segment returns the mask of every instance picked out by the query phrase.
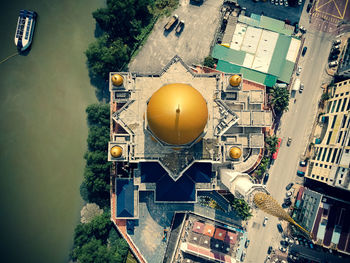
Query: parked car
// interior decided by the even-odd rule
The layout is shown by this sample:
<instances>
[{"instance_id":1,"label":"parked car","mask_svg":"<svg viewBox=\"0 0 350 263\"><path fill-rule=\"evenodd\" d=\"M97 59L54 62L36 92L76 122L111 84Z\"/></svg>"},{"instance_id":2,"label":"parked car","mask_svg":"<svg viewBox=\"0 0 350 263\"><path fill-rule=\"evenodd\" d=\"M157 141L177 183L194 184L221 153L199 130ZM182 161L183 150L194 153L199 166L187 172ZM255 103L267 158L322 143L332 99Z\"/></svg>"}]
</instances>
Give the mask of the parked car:
<instances>
[{"instance_id":1,"label":"parked car","mask_svg":"<svg viewBox=\"0 0 350 263\"><path fill-rule=\"evenodd\" d=\"M287 146L290 146L292 141L292 138L290 137L288 137L287 144ZM301 87L300 86L300 88L301 88Z\"/></svg>"},{"instance_id":2,"label":"parked car","mask_svg":"<svg viewBox=\"0 0 350 263\"><path fill-rule=\"evenodd\" d=\"M267 182L269 178L269 173L265 173L265 175L263 179L263 184L265 185Z\"/></svg>"},{"instance_id":3,"label":"parked car","mask_svg":"<svg viewBox=\"0 0 350 263\"><path fill-rule=\"evenodd\" d=\"M302 4L302 0L298 0L298 5L301 5Z\"/></svg>"},{"instance_id":4,"label":"parked car","mask_svg":"<svg viewBox=\"0 0 350 263\"><path fill-rule=\"evenodd\" d=\"M268 220L268 217L264 217L263 223L263 227L264 225L265 227Z\"/></svg>"},{"instance_id":5,"label":"parked car","mask_svg":"<svg viewBox=\"0 0 350 263\"><path fill-rule=\"evenodd\" d=\"M294 184L295 183L290 182L292 183L289 183L286 187L286 189L287 191L291 189Z\"/></svg>"},{"instance_id":6,"label":"parked car","mask_svg":"<svg viewBox=\"0 0 350 263\"><path fill-rule=\"evenodd\" d=\"M290 199L287 200L282 204L282 208L287 208L292 204Z\"/></svg>"},{"instance_id":7,"label":"parked car","mask_svg":"<svg viewBox=\"0 0 350 263\"><path fill-rule=\"evenodd\" d=\"M250 240L247 239L245 243L245 248L249 248L248 247L250 243Z\"/></svg>"},{"instance_id":8,"label":"parked car","mask_svg":"<svg viewBox=\"0 0 350 263\"><path fill-rule=\"evenodd\" d=\"M283 240L279 242L281 243L280 244L285 247L289 245L289 243Z\"/></svg>"},{"instance_id":9,"label":"parked car","mask_svg":"<svg viewBox=\"0 0 350 263\"><path fill-rule=\"evenodd\" d=\"M328 64L330 68L331 67L334 67L338 65L338 61L333 61Z\"/></svg>"},{"instance_id":10,"label":"parked car","mask_svg":"<svg viewBox=\"0 0 350 263\"><path fill-rule=\"evenodd\" d=\"M282 233L283 231L282 225L281 224L277 224L278 231Z\"/></svg>"},{"instance_id":11,"label":"parked car","mask_svg":"<svg viewBox=\"0 0 350 263\"><path fill-rule=\"evenodd\" d=\"M284 0L284 6L286 7L290 6L289 5L287 0Z\"/></svg>"},{"instance_id":12,"label":"parked car","mask_svg":"<svg viewBox=\"0 0 350 263\"><path fill-rule=\"evenodd\" d=\"M304 161L300 161L299 164L300 166L304 167L308 164Z\"/></svg>"},{"instance_id":13,"label":"parked car","mask_svg":"<svg viewBox=\"0 0 350 263\"><path fill-rule=\"evenodd\" d=\"M243 262L245 258L246 254L244 251L243 251L241 255L241 259L239 259Z\"/></svg>"},{"instance_id":14,"label":"parked car","mask_svg":"<svg viewBox=\"0 0 350 263\"><path fill-rule=\"evenodd\" d=\"M305 27L301 26L299 27L301 28L299 28L302 33L306 33L306 31Z\"/></svg>"},{"instance_id":15,"label":"parked car","mask_svg":"<svg viewBox=\"0 0 350 263\"><path fill-rule=\"evenodd\" d=\"M310 3L309 3L306 10L307 12L308 14L311 8L312 8L312 4Z\"/></svg>"},{"instance_id":16,"label":"parked car","mask_svg":"<svg viewBox=\"0 0 350 263\"><path fill-rule=\"evenodd\" d=\"M308 47L304 47L302 51L302 56L304 56L306 54L307 48Z\"/></svg>"},{"instance_id":17,"label":"parked car","mask_svg":"<svg viewBox=\"0 0 350 263\"><path fill-rule=\"evenodd\" d=\"M283 5L283 0L280 0L279 3L281 5Z\"/></svg>"},{"instance_id":18,"label":"parked car","mask_svg":"<svg viewBox=\"0 0 350 263\"><path fill-rule=\"evenodd\" d=\"M303 67L299 66L298 67L296 71L296 75L298 75L299 76L301 72L302 68Z\"/></svg>"},{"instance_id":19,"label":"parked car","mask_svg":"<svg viewBox=\"0 0 350 263\"><path fill-rule=\"evenodd\" d=\"M299 89L299 93L302 93L304 89L304 85L302 82Z\"/></svg>"},{"instance_id":20,"label":"parked car","mask_svg":"<svg viewBox=\"0 0 350 263\"><path fill-rule=\"evenodd\" d=\"M179 34L183 31L184 27L185 24L183 20L181 20L178 25L177 25L175 30L176 34Z\"/></svg>"},{"instance_id":21,"label":"parked car","mask_svg":"<svg viewBox=\"0 0 350 263\"><path fill-rule=\"evenodd\" d=\"M280 246L279 249L280 251L285 252L286 252L287 249L284 247Z\"/></svg>"},{"instance_id":22,"label":"parked car","mask_svg":"<svg viewBox=\"0 0 350 263\"><path fill-rule=\"evenodd\" d=\"M289 190L286 194L287 198L288 197L292 196L293 192L292 189L290 192Z\"/></svg>"},{"instance_id":23,"label":"parked car","mask_svg":"<svg viewBox=\"0 0 350 263\"><path fill-rule=\"evenodd\" d=\"M331 51L331 53L329 54L333 55L337 55L341 52L339 51L341 50L332 48Z\"/></svg>"},{"instance_id":24,"label":"parked car","mask_svg":"<svg viewBox=\"0 0 350 263\"><path fill-rule=\"evenodd\" d=\"M341 40L334 40L333 43L334 46L341 44Z\"/></svg>"},{"instance_id":25,"label":"parked car","mask_svg":"<svg viewBox=\"0 0 350 263\"><path fill-rule=\"evenodd\" d=\"M270 254L271 254L272 250L273 250L272 246L269 246L267 253Z\"/></svg>"}]
</instances>

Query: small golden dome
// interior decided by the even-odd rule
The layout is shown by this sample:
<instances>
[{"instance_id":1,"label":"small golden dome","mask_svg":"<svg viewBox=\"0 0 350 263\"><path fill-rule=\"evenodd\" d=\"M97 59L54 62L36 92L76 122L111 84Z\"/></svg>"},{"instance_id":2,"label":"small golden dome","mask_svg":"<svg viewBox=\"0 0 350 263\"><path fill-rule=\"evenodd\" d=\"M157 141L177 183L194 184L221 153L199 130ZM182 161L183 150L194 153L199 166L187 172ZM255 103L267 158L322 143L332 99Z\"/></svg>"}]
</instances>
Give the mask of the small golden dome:
<instances>
[{"instance_id":1,"label":"small golden dome","mask_svg":"<svg viewBox=\"0 0 350 263\"><path fill-rule=\"evenodd\" d=\"M110 153L112 157L117 158L121 157L123 152L123 151L122 147L116 145L114 146L110 149Z\"/></svg>"},{"instance_id":2,"label":"small golden dome","mask_svg":"<svg viewBox=\"0 0 350 263\"><path fill-rule=\"evenodd\" d=\"M191 143L199 137L203 131L207 123L208 117L208 111L207 104L201 93L191 86L187 84L177 83L172 83L164 86L157 90L152 96L147 105L147 115L148 127L157 138L166 143L172 145L185 145Z\"/></svg>"},{"instance_id":3,"label":"small golden dome","mask_svg":"<svg viewBox=\"0 0 350 263\"><path fill-rule=\"evenodd\" d=\"M235 87L240 85L242 79L241 76L240 76L236 74L232 76L231 76L229 80L230 85Z\"/></svg>"},{"instance_id":4,"label":"small golden dome","mask_svg":"<svg viewBox=\"0 0 350 263\"><path fill-rule=\"evenodd\" d=\"M236 147L231 147L229 151L229 155L232 159L236 159L240 158L242 153L240 148Z\"/></svg>"},{"instance_id":5,"label":"small golden dome","mask_svg":"<svg viewBox=\"0 0 350 263\"><path fill-rule=\"evenodd\" d=\"M123 83L123 78L122 76L118 74L114 74L111 78L113 85L117 86L121 86Z\"/></svg>"}]
</instances>

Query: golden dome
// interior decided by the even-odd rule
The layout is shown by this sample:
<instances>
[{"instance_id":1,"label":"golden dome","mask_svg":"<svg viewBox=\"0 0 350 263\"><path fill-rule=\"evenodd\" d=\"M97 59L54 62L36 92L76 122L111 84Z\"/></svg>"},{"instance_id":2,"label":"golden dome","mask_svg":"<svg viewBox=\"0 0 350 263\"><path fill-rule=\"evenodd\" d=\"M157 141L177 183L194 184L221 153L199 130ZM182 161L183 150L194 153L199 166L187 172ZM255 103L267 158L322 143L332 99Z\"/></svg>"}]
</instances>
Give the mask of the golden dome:
<instances>
[{"instance_id":1,"label":"golden dome","mask_svg":"<svg viewBox=\"0 0 350 263\"><path fill-rule=\"evenodd\" d=\"M175 83L163 86L154 93L148 103L147 108L147 117L148 125L150 129L158 139L168 144L175 145L184 145L192 142L200 136L206 126L208 118L208 110L206 102L201 93L188 84Z\"/></svg>"},{"instance_id":2,"label":"golden dome","mask_svg":"<svg viewBox=\"0 0 350 263\"><path fill-rule=\"evenodd\" d=\"M112 157L117 158L121 157L123 152L123 151L122 147L116 145L114 146L110 149L110 153Z\"/></svg>"},{"instance_id":3,"label":"golden dome","mask_svg":"<svg viewBox=\"0 0 350 263\"><path fill-rule=\"evenodd\" d=\"M113 85L117 86L121 86L123 83L123 78L122 76L118 74L114 74L111 78Z\"/></svg>"},{"instance_id":4,"label":"golden dome","mask_svg":"<svg viewBox=\"0 0 350 263\"><path fill-rule=\"evenodd\" d=\"M240 78L242 77L236 74L232 76L231 76L229 80L230 85L233 86L239 86L241 82L242 79Z\"/></svg>"},{"instance_id":5,"label":"golden dome","mask_svg":"<svg viewBox=\"0 0 350 263\"><path fill-rule=\"evenodd\" d=\"M240 148L236 147L231 147L229 151L229 155L232 159L236 159L240 158L240 157L242 153Z\"/></svg>"}]
</instances>

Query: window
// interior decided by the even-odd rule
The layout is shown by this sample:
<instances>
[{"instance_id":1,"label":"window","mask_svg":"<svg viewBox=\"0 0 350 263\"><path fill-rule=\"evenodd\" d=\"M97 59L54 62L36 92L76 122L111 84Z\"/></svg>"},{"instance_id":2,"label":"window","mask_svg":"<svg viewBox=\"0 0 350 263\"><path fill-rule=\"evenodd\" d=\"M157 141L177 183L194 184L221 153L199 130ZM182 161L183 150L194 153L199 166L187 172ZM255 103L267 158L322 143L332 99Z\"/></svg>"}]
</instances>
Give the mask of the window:
<instances>
[{"instance_id":1,"label":"window","mask_svg":"<svg viewBox=\"0 0 350 263\"><path fill-rule=\"evenodd\" d=\"M332 135L332 131L330 131L329 134L326 144L328 145L330 141ZM324 156L323 154L323 158L324 160ZM325 152L326 152L326 151L325 150Z\"/></svg>"},{"instance_id":2,"label":"window","mask_svg":"<svg viewBox=\"0 0 350 263\"><path fill-rule=\"evenodd\" d=\"M328 165L325 165L324 168L328 168Z\"/></svg>"},{"instance_id":3,"label":"window","mask_svg":"<svg viewBox=\"0 0 350 263\"><path fill-rule=\"evenodd\" d=\"M327 160L325 161L329 162L330 157L333 150L333 148L329 148L329 151L327 156Z\"/></svg>"},{"instance_id":4,"label":"window","mask_svg":"<svg viewBox=\"0 0 350 263\"><path fill-rule=\"evenodd\" d=\"M339 143L342 137L343 131L340 131L339 136L337 142L338 143Z\"/></svg>"},{"instance_id":5,"label":"window","mask_svg":"<svg viewBox=\"0 0 350 263\"><path fill-rule=\"evenodd\" d=\"M339 110L341 103L343 100L344 99L340 99L337 105L336 112L339 112Z\"/></svg>"},{"instance_id":6,"label":"window","mask_svg":"<svg viewBox=\"0 0 350 263\"><path fill-rule=\"evenodd\" d=\"M324 180L324 177L321 177L321 180Z\"/></svg>"},{"instance_id":7,"label":"window","mask_svg":"<svg viewBox=\"0 0 350 263\"><path fill-rule=\"evenodd\" d=\"M336 94L335 97L338 97L339 95L340 94Z\"/></svg>"},{"instance_id":8,"label":"window","mask_svg":"<svg viewBox=\"0 0 350 263\"><path fill-rule=\"evenodd\" d=\"M320 164L320 167L323 167L323 164Z\"/></svg>"},{"instance_id":9,"label":"window","mask_svg":"<svg viewBox=\"0 0 350 263\"><path fill-rule=\"evenodd\" d=\"M315 163L315 166L318 166L318 163Z\"/></svg>"},{"instance_id":10,"label":"window","mask_svg":"<svg viewBox=\"0 0 350 263\"><path fill-rule=\"evenodd\" d=\"M317 158L317 160L319 160L322 152L324 148L319 148L319 152Z\"/></svg>"},{"instance_id":11,"label":"window","mask_svg":"<svg viewBox=\"0 0 350 263\"><path fill-rule=\"evenodd\" d=\"M337 115L335 115L332 122L331 128L333 129L336 121L337 119Z\"/></svg>"},{"instance_id":12,"label":"window","mask_svg":"<svg viewBox=\"0 0 350 263\"><path fill-rule=\"evenodd\" d=\"M331 162L334 163L338 150L339 149L335 149L333 154Z\"/></svg>"},{"instance_id":13,"label":"window","mask_svg":"<svg viewBox=\"0 0 350 263\"><path fill-rule=\"evenodd\" d=\"M344 111L346 103L347 103L347 98L345 98L342 106L341 111Z\"/></svg>"},{"instance_id":14,"label":"window","mask_svg":"<svg viewBox=\"0 0 350 263\"><path fill-rule=\"evenodd\" d=\"M314 176L316 175L312 174L312 178L316 177Z\"/></svg>"},{"instance_id":15,"label":"window","mask_svg":"<svg viewBox=\"0 0 350 263\"><path fill-rule=\"evenodd\" d=\"M344 128L345 127L346 119L347 121L347 117L345 114L343 117L341 128Z\"/></svg>"},{"instance_id":16,"label":"window","mask_svg":"<svg viewBox=\"0 0 350 263\"><path fill-rule=\"evenodd\" d=\"M347 150L346 148L345 153L349 153L350 151L348 148Z\"/></svg>"},{"instance_id":17,"label":"window","mask_svg":"<svg viewBox=\"0 0 350 263\"><path fill-rule=\"evenodd\" d=\"M326 183L328 180L328 178L326 178Z\"/></svg>"},{"instance_id":18,"label":"window","mask_svg":"<svg viewBox=\"0 0 350 263\"><path fill-rule=\"evenodd\" d=\"M316 176L316 179L319 179L319 176Z\"/></svg>"},{"instance_id":19,"label":"window","mask_svg":"<svg viewBox=\"0 0 350 263\"><path fill-rule=\"evenodd\" d=\"M338 183L341 184L341 182L343 181L339 180Z\"/></svg>"}]
</instances>

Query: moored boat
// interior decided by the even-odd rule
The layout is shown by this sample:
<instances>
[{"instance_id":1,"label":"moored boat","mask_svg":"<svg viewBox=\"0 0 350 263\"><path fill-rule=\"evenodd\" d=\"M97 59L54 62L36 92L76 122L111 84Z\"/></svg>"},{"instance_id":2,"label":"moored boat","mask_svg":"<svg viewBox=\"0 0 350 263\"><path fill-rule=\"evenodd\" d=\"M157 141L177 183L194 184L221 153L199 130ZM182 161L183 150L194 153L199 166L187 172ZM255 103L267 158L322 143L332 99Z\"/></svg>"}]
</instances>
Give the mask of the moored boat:
<instances>
[{"instance_id":1,"label":"moored boat","mask_svg":"<svg viewBox=\"0 0 350 263\"><path fill-rule=\"evenodd\" d=\"M31 44L37 15L36 12L32 11L24 10L20 10L20 13L18 19L16 31L14 41L19 51L25 51Z\"/></svg>"}]
</instances>

